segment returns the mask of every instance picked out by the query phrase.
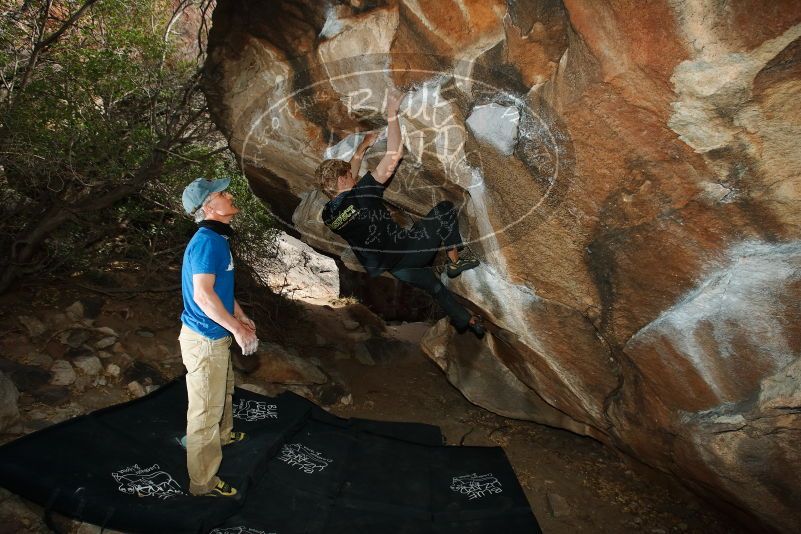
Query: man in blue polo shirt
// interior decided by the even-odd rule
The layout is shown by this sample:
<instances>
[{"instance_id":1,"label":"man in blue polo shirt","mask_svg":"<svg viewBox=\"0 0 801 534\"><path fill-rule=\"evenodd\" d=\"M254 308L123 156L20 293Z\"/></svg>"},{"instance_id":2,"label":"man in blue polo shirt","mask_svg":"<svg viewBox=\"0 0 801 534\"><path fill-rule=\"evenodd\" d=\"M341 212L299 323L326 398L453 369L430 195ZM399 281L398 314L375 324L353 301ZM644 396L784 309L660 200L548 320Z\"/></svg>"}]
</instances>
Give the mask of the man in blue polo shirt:
<instances>
[{"instance_id":1,"label":"man in blue polo shirt","mask_svg":"<svg viewBox=\"0 0 801 534\"><path fill-rule=\"evenodd\" d=\"M238 491L216 475L222 459L222 446L245 439L244 432L233 432L232 401L234 378L229 349L233 336L245 355L252 354L258 346L254 323L243 311L234 297L234 264L228 241L232 233L229 223L240 210L234 205L232 195L226 191L231 179L212 180L197 178L184 189L182 200L185 211L193 216L200 227L187 246L182 263L182 292L184 308L181 318L183 325L179 338L183 362L187 370L186 381L188 397L186 448L191 494L232 497Z\"/></svg>"}]
</instances>

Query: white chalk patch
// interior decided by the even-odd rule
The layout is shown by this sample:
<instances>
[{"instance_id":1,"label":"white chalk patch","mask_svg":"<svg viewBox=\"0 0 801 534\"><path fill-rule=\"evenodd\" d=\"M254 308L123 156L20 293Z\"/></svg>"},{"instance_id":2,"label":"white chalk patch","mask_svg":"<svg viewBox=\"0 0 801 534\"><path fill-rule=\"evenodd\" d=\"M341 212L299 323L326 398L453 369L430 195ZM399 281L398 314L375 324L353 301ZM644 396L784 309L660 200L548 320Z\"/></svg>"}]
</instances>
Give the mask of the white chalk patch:
<instances>
[{"instance_id":1,"label":"white chalk patch","mask_svg":"<svg viewBox=\"0 0 801 534\"><path fill-rule=\"evenodd\" d=\"M338 16L337 9L329 3L326 9L326 20L322 29L319 35L322 38L327 39L336 35L343 31L345 25L342 20Z\"/></svg>"},{"instance_id":2,"label":"white chalk patch","mask_svg":"<svg viewBox=\"0 0 801 534\"><path fill-rule=\"evenodd\" d=\"M356 148L367 133L360 132L349 135L336 144L327 148L323 156L324 159L339 159L349 161L355 153Z\"/></svg>"},{"instance_id":3,"label":"white chalk patch","mask_svg":"<svg viewBox=\"0 0 801 534\"><path fill-rule=\"evenodd\" d=\"M518 130L520 119L520 110L514 106L504 106L494 103L474 107L466 123L478 141L491 146L500 153L504 155L512 155L517 142Z\"/></svg>"},{"instance_id":4,"label":"white chalk patch","mask_svg":"<svg viewBox=\"0 0 801 534\"><path fill-rule=\"evenodd\" d=\"M784 311L778 308L790 284L801 280L801 242L778 244L751 241L739 244L730 250L724 266L705 276L696 287L658 317L635 334L627 344L648 343L654 339L666 339L694 368L721 400L726 400L721 384L738 381L737 370L726 362L738 353L732 342L737 339L739 350L746 344L749 348L748 358L769 361L775 370L787 365L797 357L787 343ZM702 344L697 337L700 329L710 330L715 344ZM675 351L663 354L665 359L675 358Z\"/></svg>"}]
</instances>

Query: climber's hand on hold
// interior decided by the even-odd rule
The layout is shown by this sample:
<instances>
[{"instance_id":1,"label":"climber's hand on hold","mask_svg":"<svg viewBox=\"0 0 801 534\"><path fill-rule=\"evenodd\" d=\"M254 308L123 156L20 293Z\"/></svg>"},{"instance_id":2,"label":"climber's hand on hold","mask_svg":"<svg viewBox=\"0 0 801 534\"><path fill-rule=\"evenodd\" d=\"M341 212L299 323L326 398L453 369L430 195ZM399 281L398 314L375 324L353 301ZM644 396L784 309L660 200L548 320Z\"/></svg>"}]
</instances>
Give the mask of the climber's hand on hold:
<instances>
[{"instance_id":1,"label":"climber's hand on hold","mask_svg":"<svg viewBox=\"0 0 801 534\"><path fill-rule=\"evenodd\" d=\"M366 133L365 137L361 140L360 147L364 147L365 150L371 147L376 141L379 137L379 132L375 131L371 131Z\"/></svg>"},{"instance_id":2,"label":"climber's hand on hold","mask_svg":"<svg viewBox=\"0 0 801 534\"><path fill-rule=\"evenodd\" d=\"M396 115L400 107L402 101L406 95L400 91L394 88L390 88L388 92L387 97L387 114L388 118L393 115Z\"/></svg>"}]
</instances>

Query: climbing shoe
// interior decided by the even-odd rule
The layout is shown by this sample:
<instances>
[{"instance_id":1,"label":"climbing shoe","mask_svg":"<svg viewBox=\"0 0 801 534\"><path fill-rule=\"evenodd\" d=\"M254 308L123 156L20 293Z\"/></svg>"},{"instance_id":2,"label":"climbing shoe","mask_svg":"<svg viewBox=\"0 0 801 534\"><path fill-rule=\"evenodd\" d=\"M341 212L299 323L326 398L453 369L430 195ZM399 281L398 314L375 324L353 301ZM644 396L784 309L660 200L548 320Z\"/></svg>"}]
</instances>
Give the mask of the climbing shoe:
<instances>
[{"instance_id":1,"label":"climbing shoe","mask_svg":"<svg viewBox=\"0 0 801 534\"><path fill-rule=\"evenodd\" d=\"M220 480L219 480L213 489L209 492L203 495L205 496L222 497L232 497L237 494L237 490L229 484Z\"/></svg>"},{"instance_id":2,"label":"climbing shoe","mask_svg":"<svg viewBox=\"0 0 801 534\"><path fill-rule=\"evenodd\" d=\"M247 438L247 434L243 432L232 431L230 434L230 438L229 442L225 443L224 446L243 441Z\"/></svg>"},{"instance_id":3,"label":"climbing shoe","mask_svg":"<svg viewBox=\"0 0 801 534\"><path fill-rule=\"evenodd\" d=\"M464 271L477 267L480 263L478 258L469 248L465 247L459 254L459 259L455 262L449 262L446 267L446 272L449 278L454 278L460 275Z\"/></svg>"},{"instance_id":4,"label":"climbing shoe","mask_svg":"<svg viewBox=\"0 0 801 534\"><path fill-rule=\"evenodd\" d=\"M471 331L480 339L484 337L485 333L485 328L481 316L476 315L471 318L468 324L467 328Z\"/></svg>"}]
</instances>

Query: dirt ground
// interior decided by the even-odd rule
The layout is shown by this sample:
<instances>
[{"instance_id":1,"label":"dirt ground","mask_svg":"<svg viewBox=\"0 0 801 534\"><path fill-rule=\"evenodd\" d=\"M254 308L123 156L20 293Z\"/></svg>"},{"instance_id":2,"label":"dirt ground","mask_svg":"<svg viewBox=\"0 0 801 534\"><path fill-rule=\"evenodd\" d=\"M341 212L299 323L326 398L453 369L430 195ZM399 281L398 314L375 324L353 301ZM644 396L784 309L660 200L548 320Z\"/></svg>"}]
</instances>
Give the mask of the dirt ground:
<instances>
[{"instance_id":1,"label":"dirt ground","mask_svg":"<svg viewBox=\"0 0 801 534\"><path fill-rule=\"evenodd\" d=\"M302 304L285 323L277 312L269 329L279 344L323 370L335 386L297 387L291 389L313 397L336 391L327 408L337 415L396 421L416 421L440 426L449 445L503 446L545 534L602 533L741 533L725 516L669 478L642 467L631 467L601 443L561 430L498 416L469 403L445 378L442 372L420 352L417 343L429 325L422 323L391 324L379 335L383 326L356 304L339 302L328 306ZM21 361L32 351L49 352L54 359L62 357L52 341L26 341L17 317L61 310L76 300L99 302L100 312L93 325L110 327L120 334L120 349L110 358L129 368L118 378L110 377L73 387L71 397L62 403L44 403L34 394L23 392L19 402L22 421L14 432L0 436L1 443L58 421L132 398L128 381L152 382L146 375L155 369L165 381L183 373L176 337L179 329L180 294L100 294L73 286L69 288L39 287L23 289L0 299L0 317L5 328L0 331L0 359ZM0 532L51 532L39 520L41 509L6 492L0 494ZM285 386L264 383L262 375L238 373L238 383L258 384L273 394ZM373 361L357 360L352 347L369 339ZM71 532L92 533L87 525L71 525ZM132 361L147 363L144 367L132 365Z\"/></svg>"}]
</instances>

